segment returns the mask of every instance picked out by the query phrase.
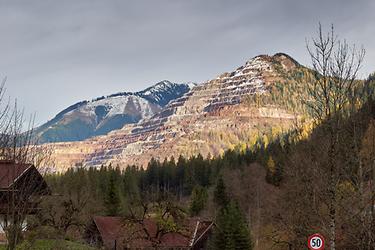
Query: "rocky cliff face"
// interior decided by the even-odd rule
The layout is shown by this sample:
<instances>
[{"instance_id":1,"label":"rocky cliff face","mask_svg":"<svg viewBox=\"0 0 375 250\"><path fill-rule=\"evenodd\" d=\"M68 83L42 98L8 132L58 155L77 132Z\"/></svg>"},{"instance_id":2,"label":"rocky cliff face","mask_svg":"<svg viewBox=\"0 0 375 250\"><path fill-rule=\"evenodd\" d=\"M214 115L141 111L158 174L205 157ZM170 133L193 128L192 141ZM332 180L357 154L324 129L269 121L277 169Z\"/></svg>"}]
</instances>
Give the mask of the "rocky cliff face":
<instances>
[{"instance_id":1,"label":"rocky cliff face","mask_svg":"<svg viewBox=\"0 0 375 250\"><path fill-rule=\"evenodd\" d=\"M125 92L115 94L105 97L100 97L90 101L83 101L73 105L58 114L55 118L36 129L36 133L41 143L48 142L80 141L94 136L107 134L110 131L122 128L126 124L136 123L143 119L148 118L161 111L164 106L172 100L180 97L184 94L189 91L194 84L179 84L170 82L165 80L154 85L142 91L133 93Z\"/></svg>"},{"instance_id":2,"label":"rocky cliff face","mask_svg":"<svg viewBox=\"0 0 375 250\"><path fill-rule=\"evenodd\" d=\"M200 153L204 155L218 155L225 150L241 143L248 143L256 136L271 130L285 131L292 126L295 116L282 107L275 105L259 106L246 100L255 94L264 95L269 95L274 83L286 81L285 75L299 66L293 59L284 54L277 54L273 56L258 56L250 60L244 65L229 73L224 73L215 79L195 86L187 93L181 97L172 101L158 113L133 125L127 125L104 136L99 136L82 142L54 144L54 157L59 168L64 169L75 165L92 166L97 166L110 164L124 167L129 164L136 164L145 166L151 157L162 160L167 157L189 156Z\"/></svg>"}]
</instances>

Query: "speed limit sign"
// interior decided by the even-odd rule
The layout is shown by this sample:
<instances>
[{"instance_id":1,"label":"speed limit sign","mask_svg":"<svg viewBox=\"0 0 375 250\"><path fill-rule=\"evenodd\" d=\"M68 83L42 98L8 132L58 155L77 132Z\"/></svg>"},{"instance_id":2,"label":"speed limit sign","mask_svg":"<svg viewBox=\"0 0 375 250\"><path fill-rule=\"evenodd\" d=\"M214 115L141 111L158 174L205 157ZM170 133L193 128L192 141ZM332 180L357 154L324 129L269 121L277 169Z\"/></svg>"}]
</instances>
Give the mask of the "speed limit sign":
<instances>
[{"instance_id":1,"label":"speed limit sign","mask_svg":"<svg viewBox=\"0 0 375 250\"><path fill-rule=\"evenodd\" d=\"M308 239L308 246L310 250L323 250L324 248L325 243L324 238L322 235L318 234L312 234Z\"/></svg>"}]
</instances>

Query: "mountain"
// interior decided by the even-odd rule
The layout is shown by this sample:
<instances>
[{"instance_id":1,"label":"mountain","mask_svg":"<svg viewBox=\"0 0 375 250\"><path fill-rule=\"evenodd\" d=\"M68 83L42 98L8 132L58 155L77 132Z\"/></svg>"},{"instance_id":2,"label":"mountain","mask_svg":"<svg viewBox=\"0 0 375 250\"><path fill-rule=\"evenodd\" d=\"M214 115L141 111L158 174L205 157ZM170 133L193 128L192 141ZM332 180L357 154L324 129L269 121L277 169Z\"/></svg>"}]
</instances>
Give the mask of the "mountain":
<instances>
[{"instance_id":1,"label":"mountain","mask_svg":"<svg viewBox=\"0 0 375 250\"><path fill-rule=\"evenodd\" d=\"M91 101L85 101L79 102L69 107L58 114L51 120L36 129L35 132L41 143L52 142L80 141L94 136L107 134L110 131L122 128L126 124L136 123L145 118L149 118L162 110L162 108L172 100L180 97L191 89L195 85L191 83L183 84L179 84L164 80L142 91L133 93L129 92L123 92L97 98Z\"/></svg>"},{"instance_id":2,"label":"mountain","mask_svg":"<svg viewBox=\"0 0 375 250\"><path fill-rule=\"evenodd\" d=\"M180 84L172 83L168 81L162 81L157 84L146 89L142 91L135 93L138 96L142 97L147 100L162 107L166 105L172 100L176 99L182 96L186 93L192 88L197 85L194 83L186 83Z\"/></svg>"},{"instance_id":3,"label":"mountain","mask_svg":"<svg viewBox=\"0 0 375 250\"><path fill-rule=\"evenodd\" d=\"M222 74L214 79L196 86L182 96L170 102L157 114L135 124L127 125L104 136L95 137L81 142L63 143L54 144L54 151L53 156L61 170L75 165L92 166L99 166L103 164L119 165L124 167L128 164L136 164L145 166L152 157L162 160L167 157L189 156L199 154L206 156L211 155L219 155L229 148L233 148L238 145L244 146L254 144L258 138L270 134L274 135L290 129L298 117L287 105L282 105L283 101L287 100L293 96L293 92L287 92L297 86L293 79L303 72L303 67L292 58L285 54L279 53L272 56L263 55L255 57L248 61L242 66L231 72ZM263 98L268 102L259 102Z\"/></svg>"}]
</instances>

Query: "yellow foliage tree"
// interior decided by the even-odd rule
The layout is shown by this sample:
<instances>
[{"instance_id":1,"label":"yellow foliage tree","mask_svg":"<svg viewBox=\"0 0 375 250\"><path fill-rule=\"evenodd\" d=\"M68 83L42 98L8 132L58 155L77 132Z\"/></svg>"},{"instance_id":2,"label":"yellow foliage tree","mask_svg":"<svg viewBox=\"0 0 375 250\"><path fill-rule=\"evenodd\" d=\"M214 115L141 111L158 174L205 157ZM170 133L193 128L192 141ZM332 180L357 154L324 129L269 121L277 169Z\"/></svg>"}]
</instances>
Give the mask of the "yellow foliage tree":
<instances>
[{"instance_id":1,"label":"yellow foliage tree","mask_svg":"<svg viewBox=\"0 0 375 250\"><path fill-rule=\"evenodd\" d=\"M273 156L270 156L267 162L267 167L268 171L272 174L275 174L276 170L276 166L274 161L272 157Z\"/></svg>"}]
</instances>

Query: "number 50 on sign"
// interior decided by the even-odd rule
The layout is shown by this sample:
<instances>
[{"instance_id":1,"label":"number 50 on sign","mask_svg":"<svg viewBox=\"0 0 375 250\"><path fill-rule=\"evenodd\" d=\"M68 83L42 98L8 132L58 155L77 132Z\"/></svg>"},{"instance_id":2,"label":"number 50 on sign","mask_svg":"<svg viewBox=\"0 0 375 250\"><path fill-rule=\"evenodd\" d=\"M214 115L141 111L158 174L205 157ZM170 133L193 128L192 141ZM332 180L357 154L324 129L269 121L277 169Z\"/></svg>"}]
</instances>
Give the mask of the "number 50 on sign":
<instances>
[{"instance_id":1,"label":"number 50 on sign","mask_svg":"<svg viewBox=\"0 0 375 250\"><path fill-rule=\"evenodd\" d=\"M318 234L312 234L308 239L308 246L310 250L323 250L324 248L325 243L324 238L322 235Z\"/></svg>"}]
</instances>

